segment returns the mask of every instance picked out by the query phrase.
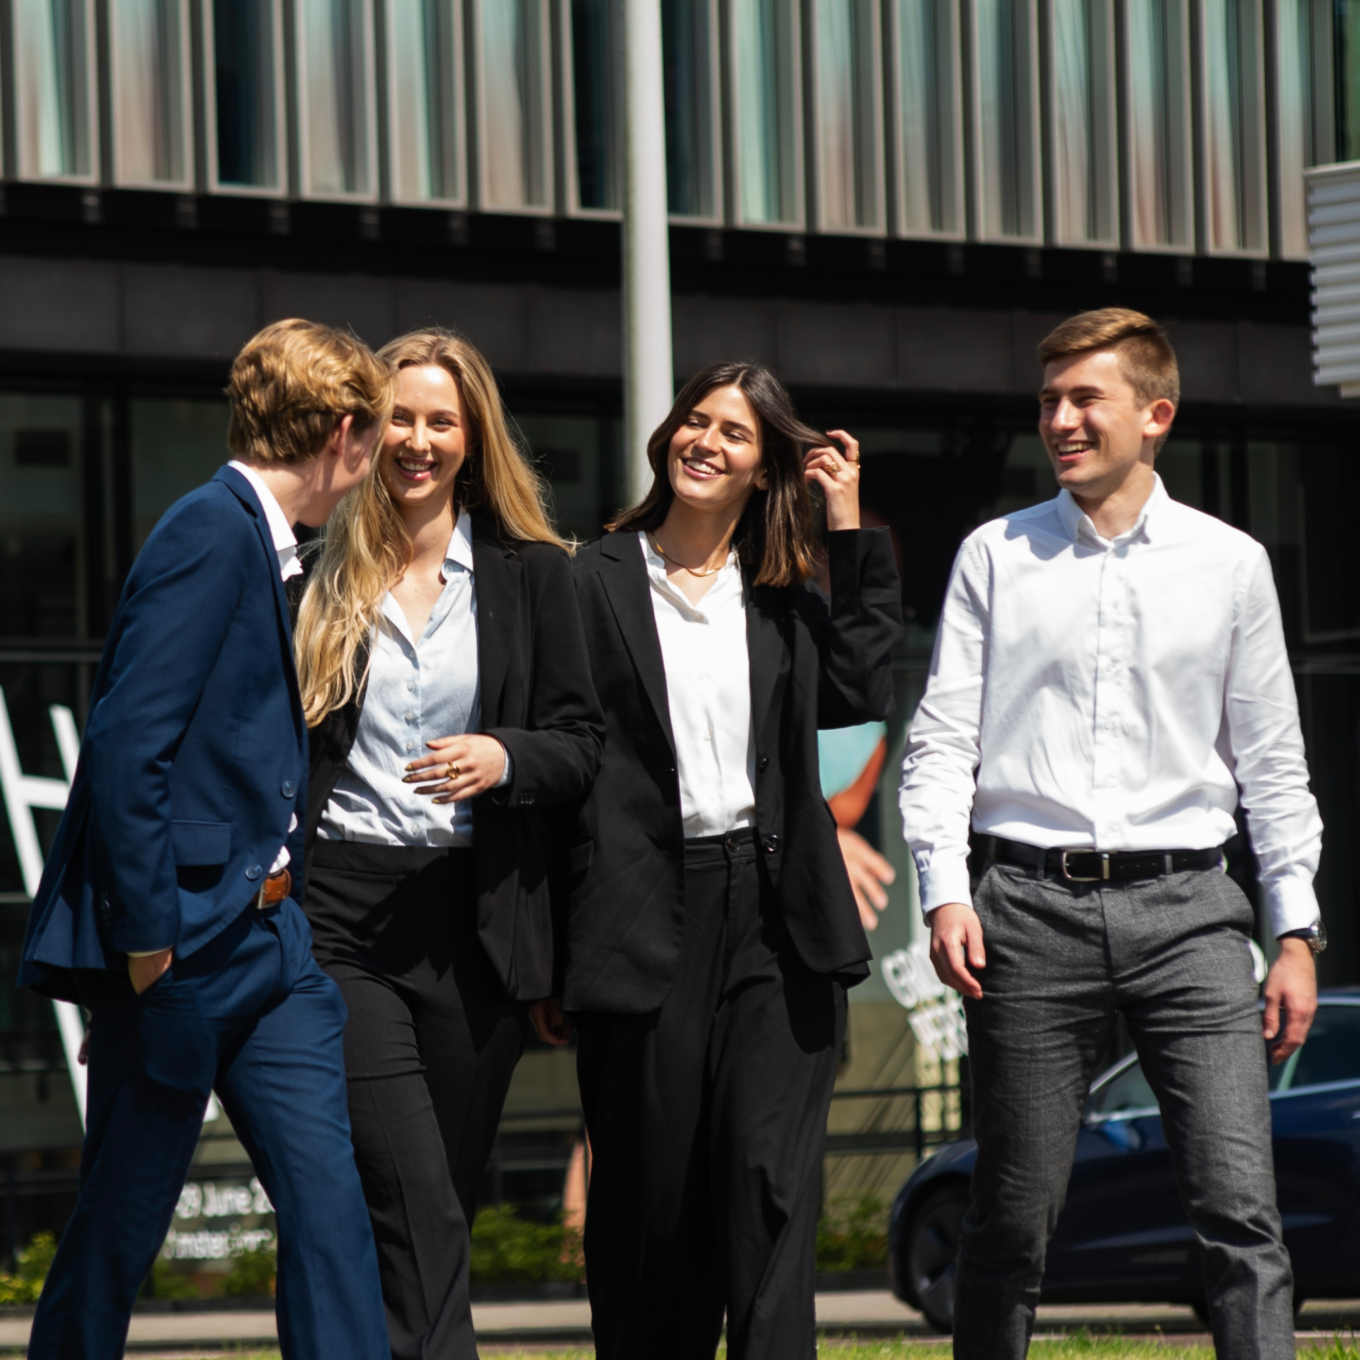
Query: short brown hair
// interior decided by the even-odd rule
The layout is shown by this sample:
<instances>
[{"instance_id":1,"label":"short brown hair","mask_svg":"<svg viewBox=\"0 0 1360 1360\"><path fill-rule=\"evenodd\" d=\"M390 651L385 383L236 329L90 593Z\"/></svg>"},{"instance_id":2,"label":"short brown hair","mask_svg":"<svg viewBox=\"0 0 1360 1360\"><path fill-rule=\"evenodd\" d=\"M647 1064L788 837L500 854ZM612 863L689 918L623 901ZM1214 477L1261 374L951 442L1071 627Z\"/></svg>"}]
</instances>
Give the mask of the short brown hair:
<instances>
[{"instance_id":1,"label":"short brown hair","mask_svg":"<svg viewBox=\"0 0 1360 1360\"><path fill-rule=\"evenodd\" d=\"M266 326L245 345L233 363L226 393L231 404L227 440L232 455L252 463L280 465L302 463L318 455L345 415L353 416L355 430L363 430L390 418L395 383L391 372L358 337L322 324L294 318Z\"/></svg>"},{"instance_id":2,"label":"short brown hair","mask_svg":"<svg viewBox=\"0 0 1360 1360\"><path fill-rule=\"evenodd\" d=\"M1073 355L1104 350L1117 350L1122 374L1133 389L1139 402L1148 405L1165 399L1179 406L1180 390L1178 366L1174 350L1164 328L1145 314L1126 308L1111 307L1080 313L1066 320L1047 335L1037 349L1042 366Z\"/></svg>"},{"instance_id":3,"label":"short brown hair","mask_svg":"<svg viewBox=\"0 0 1360 1360\"><path fill-rule=\"evenodd\" d=\"M735 385L745 396L760 426L762 464L768 475L769 489L753 491L732 538L740 560L755 571L753 585L788 586L806 581L815 571L816 536L812 500L805 477L803 459L808 449L828 442L800 419L788 393L768 367L750 361L730 361L710 366L691 378L676 397L672 410L648 440L647 455L655 482L641 503L617 515L605 528L614 532L658 529L667 517L674 495L668 468L670 442L697 404L714 390Z\"/></svg>"}]
</instances>

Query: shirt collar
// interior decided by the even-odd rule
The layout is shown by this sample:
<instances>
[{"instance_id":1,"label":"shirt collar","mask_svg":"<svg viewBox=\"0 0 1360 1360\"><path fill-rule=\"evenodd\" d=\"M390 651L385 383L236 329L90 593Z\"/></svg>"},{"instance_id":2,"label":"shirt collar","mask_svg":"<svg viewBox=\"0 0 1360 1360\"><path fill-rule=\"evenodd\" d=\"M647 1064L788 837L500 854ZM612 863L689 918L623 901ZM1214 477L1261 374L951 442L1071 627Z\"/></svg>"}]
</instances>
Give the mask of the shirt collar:
<instances>
[{"instance_id":1,"label":"shirt collar","mask_svg":"<svg viewBox=\"0 0 1360 1360\"><path fill-rule=\"evenodd\" d=\"M291 577L301 573L303 569L297 550L297 540L285 515L270 489L255 469L238 460L230 460L229 465L247 479L260 501L278 559L282 579L286 581Z\"/></svg>"},{"instance_id":2,"label":"shirt collar","mask_svg":"<svg viewBox=\"0 0 1360 1360\"><path fill-rule=\"evenodd\" d=\"M458 516L445 557L445 566L460 566L471 574L474 570L474 562L472 532L472 518L470 512L464 507L458 511Z\"/></svg>"},{"instance_id":3,"label":"shirt collar","mask_svg":"<svg viewBox=\"0 0 1360 1360\"><path fill-rule=\"evenodd\" d=\"M1082 536L1099 543L1111 542L1118 544L1130 541L1140 536L1146 541L1151 541L1150 525L1154 525L1170 498L1159 475L1154 472L1154 486L1135 523L1130 529L1113 540L1103 539L1090 518L1080 507L1067 488L1061 488L1055 501L1058 516L1065 530L1074 543Z\"/></svg>"},{"instance_id":4,"label":"shirt collar","mask_svg":"<svg viewBox=\"0 0 1360 1360\"><path fill-rule=\"evenodd\" d=\"M717 574L713 584L697 604L689 600L670 580L667 574L665 560L657 553L645 531L638 531L651 586L687 615L697 620L708 621L715 606L723 602L734 585L739 597L743 586L741 572L734 555L730 555L727 561Z\"/></svg>"}]
</instances>

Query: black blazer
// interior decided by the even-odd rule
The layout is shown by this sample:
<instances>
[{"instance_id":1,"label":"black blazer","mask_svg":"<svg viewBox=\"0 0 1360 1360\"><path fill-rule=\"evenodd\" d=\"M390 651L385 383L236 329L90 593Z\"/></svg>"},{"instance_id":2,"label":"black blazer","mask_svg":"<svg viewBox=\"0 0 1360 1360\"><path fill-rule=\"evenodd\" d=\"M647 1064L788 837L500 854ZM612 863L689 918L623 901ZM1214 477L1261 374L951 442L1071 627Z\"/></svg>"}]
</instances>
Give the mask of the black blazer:
<instances>
[{"instance_id":1,"label":"black blazer","mask_svg":"<svg viewBox=\"0 0 1360 1360\"><path fill-rule=\"evenodd\" d=\"M552 544L501 541L488 514L473 514L473 559L477 603L482 731L502 741L513 761L510 784L474 798L472 805L479 937L512 999L533 1000L553 994L554 927L549 888L555 848L562 843L563 806L577 807L599 768L605 725L592 682L568 556ZM356 737L363 694L342 710L333 711L311 734L304 875L309 874L318 824Z\"/></svg>"},{"instance_id":2,"label":"black blazer","mask_svg":"<svg viewBox=\"0 0 1360 1360\"><path fill-rule=\"evenodd\" d=\"M684 909L682 819L664 669L642 549L634 532L607 535L575 558L577 584L590 659L607 726L604 762L582 809L569 854L569 890L564 1005L567 1010L641 1014L660 1006L670 988L678 959ZM831 600L814 585L753 589L747 588L747 632L756 758L757 829L765 865L788 930L802 959L815 971L863 979L871 956L837 842L836 825L821 791L816 730L886 718L893 705L891 650L901 633L900 586L887 528L830 533Z\"/></svg>"}]
</instances>

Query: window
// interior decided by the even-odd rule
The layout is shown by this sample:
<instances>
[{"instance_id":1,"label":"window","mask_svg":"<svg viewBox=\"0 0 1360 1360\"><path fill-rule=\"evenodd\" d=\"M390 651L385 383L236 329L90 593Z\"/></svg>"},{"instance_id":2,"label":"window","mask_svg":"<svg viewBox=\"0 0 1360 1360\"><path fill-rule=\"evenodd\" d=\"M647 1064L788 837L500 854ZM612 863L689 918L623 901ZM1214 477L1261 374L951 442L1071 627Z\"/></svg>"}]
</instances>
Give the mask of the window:
<instances>
[{"instance_id":1,"label":"window","mask_svg":"<svg viewBox=\"0 0 1360 1360\"><path fill-rule=\"evenodd\" d=\"M1360 1007L1324 1004L1317 1011L1305 1043L1283 1066L1279 1078L1272 1082L1272 1089L1283 1091L1338 1082L1360 1082Z\"/></svg>"},{"instance_id":2,"label":"window","mask_svg":"<svg viewBox=\"0 0 1360 1360\"><path fill-rule=\"evenodd\" d=\"M281 190L284 182L280 108L282 82L280 12L276 0L211 0L205 19L211 24L208 97L211 114L210 171L214 188Z\"/></svg>"},{"instance_id":3,"label":"window","mask_svg":"<svg viewBox=\"0 0 1360 1360\"><path fill-rule=\"evenodd\" d=\"M187 187L191 179L192 138L188 81L189 41L187 0L110 0L109 18L114 134L114 173L118 183L146 187Z\"/></svg>"},{"instance_id":4,"label":"window","mask_svg":"<svg viewBox=\"0 0 1360 1360\"><path fill-rule=\"evenodd\" d=\"M92 179L95 173L93 118L97 85L93 57L93 11L89 0L13 0L14 68L18 172L24 179Z\"/></svg>"},{"instance_id":5,"label":"window","mask_svg":"<svg viewBox=\"0 0 1360 1360\"><path fill-rule=\"evenodd\" d=\"M1277 0L1275 15L1275 80L1276 114L1275 195L1278 238L1274 245L1278 254L1288 258L1308 259L1309 250L1303 170L1333 160L1331 17L1326 0Z\"/></svg>"},{"instance_id":6,"label":"window","mask_svg":"<svg viewBox=\"0 0 1360 1360\"><path fill-rule=\"evenodd\" d=\"M603 520L602 476L610 442L617 444L617 431L611 422L592 416L544 414L518 415L515 422L543 475L548 479L555 524L561 532L589 541L599 537Z\"/></svg>"},{"instance_id":7,"label":"window","mask_svg":"<svg viewBox=\"0 0 1360 1360\"><path fill-rule=\"evenodd\" d=\"M1056 244L1074 246L1114 246L1118 237L1116 151L1114 20L1112 0L1050 0L1048 37L1051 75L1049 90L1051 233Z\"/></svg>"},{"instance_id":8,"label":"window","mask_svg":"<svg viewBox=\"0 0 1360 1360\"><path fill-rule=\"evenodd\" d=\"M737 220L746 225L797 226L802 222L801 140L800 129L798 7L794 0L732 0L733 155Z\"/></svg>"},{"instance_id":9,"label":"window","mask_svg":"<svg viewBox=\"0 0 1360 1360\"><path fill-rule=\"evenodd\" d=\"M308 196L374 198L376 183L373 129L372 20L368 0L298 0L299 128L303 193Z\"/></svg>"},{"instance_id":10,"label":"window","mask_svg":"<svg viewBox=\"0 0 1360 1360\"><path fill-rule=\"evenodd\" d=\"M963 231L962 175L963 153L958 13L954 0L894 0L892 49L899 184L898 221L902 235L960 236Z\"/></svg>"},{"instance_id":11,"label":"window","mask_svg":"<svg viewBox=\"0 0 1360 1360\"><path fill-rule=\"evenodd\" d=\"M1204 161L1201 169L1202 247L1211 254L1263 254L1267 246L1265 186L1264 81L1260 0L1202 0L1201 87L1204 134Z\"/></svg>"},{"instance_id":12,"label":"window","mask_svg":"<svg viewBox=\"0 0 1360 1360\"><path fill-rule=\"evenodd\" d=\"M462 6L459 0L387 0L386 11L391 196L397 202L458 204L464 201L461 59Z\"/></svg>"},{"instance_id":13,"label":"window","mask_svg":"<svg viewBox=\"0 0 1360 1360\"><path fill-rule=\"evenodd\" d=\"M880 18L877 0L809 0L812 10L814 110L817 226L825 232L883 229L882 108L879 41Z\"/></svg>"},{"instance_id":14,"label":"window","mask_svg":"<svg viewBox=\"0 0 1360 1360\"><path fill-rule=\"evenodd\" d=\"M210 479L231 458L226 446L228 407L222 399L133 399L130 404L134 552L139 550L164 512L179 499Z\"/></svg>"},{"instance_id":15,"label":"window","mask_svg":"<svg viewBox=\"0 0 1360 1360\"><path fill-rule=\"evenodd\" d=\"M1111 1117L1158 1111L1158 1103L1139 1062L1136 1060L1117 1072L1111 1079L1095 1088L1088 1097L1083 1114L1086 1119Z\"/></svg>"},{"instance_id":16,"label":"window","mask_svg":"<svg viewBox=\"0 0 1360 1360\"><path fill-rule=\"evenodd\" d=\"M552 206L551 130L548 96L550 34L546 0L473 0L477 78L478 137L480 206L491 210L550 211Z\"/></svg>"},{"instance_id":17,"label":"window","mask_svg":"<svg viewBox=\"0 0 1360 1360\"><path fill-rule=\"evenodd\" d=\"M85 633L84 546L82 455L82 403L78 397L0 395L0 638L79 637Z\"/></svg>"},{"instance_id":18,"label":"window","mask_svg":"<svg viewBox=\"0 0 1360 1360\"><path fill-rule=\"evenodd\" d=\"M713 0L662 0L663 49L668 201L671 217L714 220L720 212L717 178L718 81L717 30Z\"/></svg>"},{"instance_id":19,"label":"window","mask_svg":"<svg viewBox=\"0 0 1360 1360\"><path fill-rule=\"evenodd\" d=\"M1333 154L1336 161L1343 162L1360 159L1360 0L1332 0L1334 19L1332 38L1334 49L1334 81L1333 92L1334 138Z\"/></svg>"},{"instance_id":20,"label":"window","mask_svg":"<svg viewBox=\"0 0 1360 1360\"><path fill-rule=\"evenodd\" d=\"M974 89L976 233L981 240L1039 242L1041 229L1037 147L1039 124L1037 94L1035 0L972 0Z\"/></svg>"},{"instance_id":21,"label":"window","mask_svg":"<svg viewBox=\"0 0 1360 1360\"><path fill-rule=\"evenodd\" d=\"M574 164L573 207L588 210L614 210L620 207L619 188L622 126L617 105L620 84L615 53L622 38L615 31L613 0L569 0L570 71L566 81L572 93L572 118L569 128Z\"/></svg>"},{"instance_id":22,"label":"window","mask_svg":"<svg viewBox=\"0 0 1360 1360\"><path fill-rule=\"evenodd\" d=\"M1126 0L1124 24L1125 77L1129 110L1125 129L1127 244L1135 250L1193 251L1194 244L1189 73L1189 36L1186 0Z\"/></svg>"}]
</instances>

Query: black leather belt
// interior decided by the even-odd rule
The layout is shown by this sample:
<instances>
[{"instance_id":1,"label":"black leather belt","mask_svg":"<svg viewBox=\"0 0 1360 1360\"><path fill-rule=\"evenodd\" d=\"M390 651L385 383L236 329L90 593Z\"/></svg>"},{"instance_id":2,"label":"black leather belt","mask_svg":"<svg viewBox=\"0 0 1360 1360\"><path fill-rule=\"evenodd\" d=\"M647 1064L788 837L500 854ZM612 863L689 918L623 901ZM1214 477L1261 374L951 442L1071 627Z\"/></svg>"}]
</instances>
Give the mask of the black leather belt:
<instances>
[{"instance_id":1,"label":"black leather belt","mask_svg":"<svg viewBox=\"0 0 1360 1360\"><path fill-rule=\"evenodd\" d=\"M1069 882L1084 883L1146 879L1184 871L1217 867L1222 859L1221 848L1198 850L1152 850L1121 852L1101 852L1089 849L1042 848L993 836L976 834L969 839L974 853L999 863L1045 872Z\"/></svg>"}]
</instances>

